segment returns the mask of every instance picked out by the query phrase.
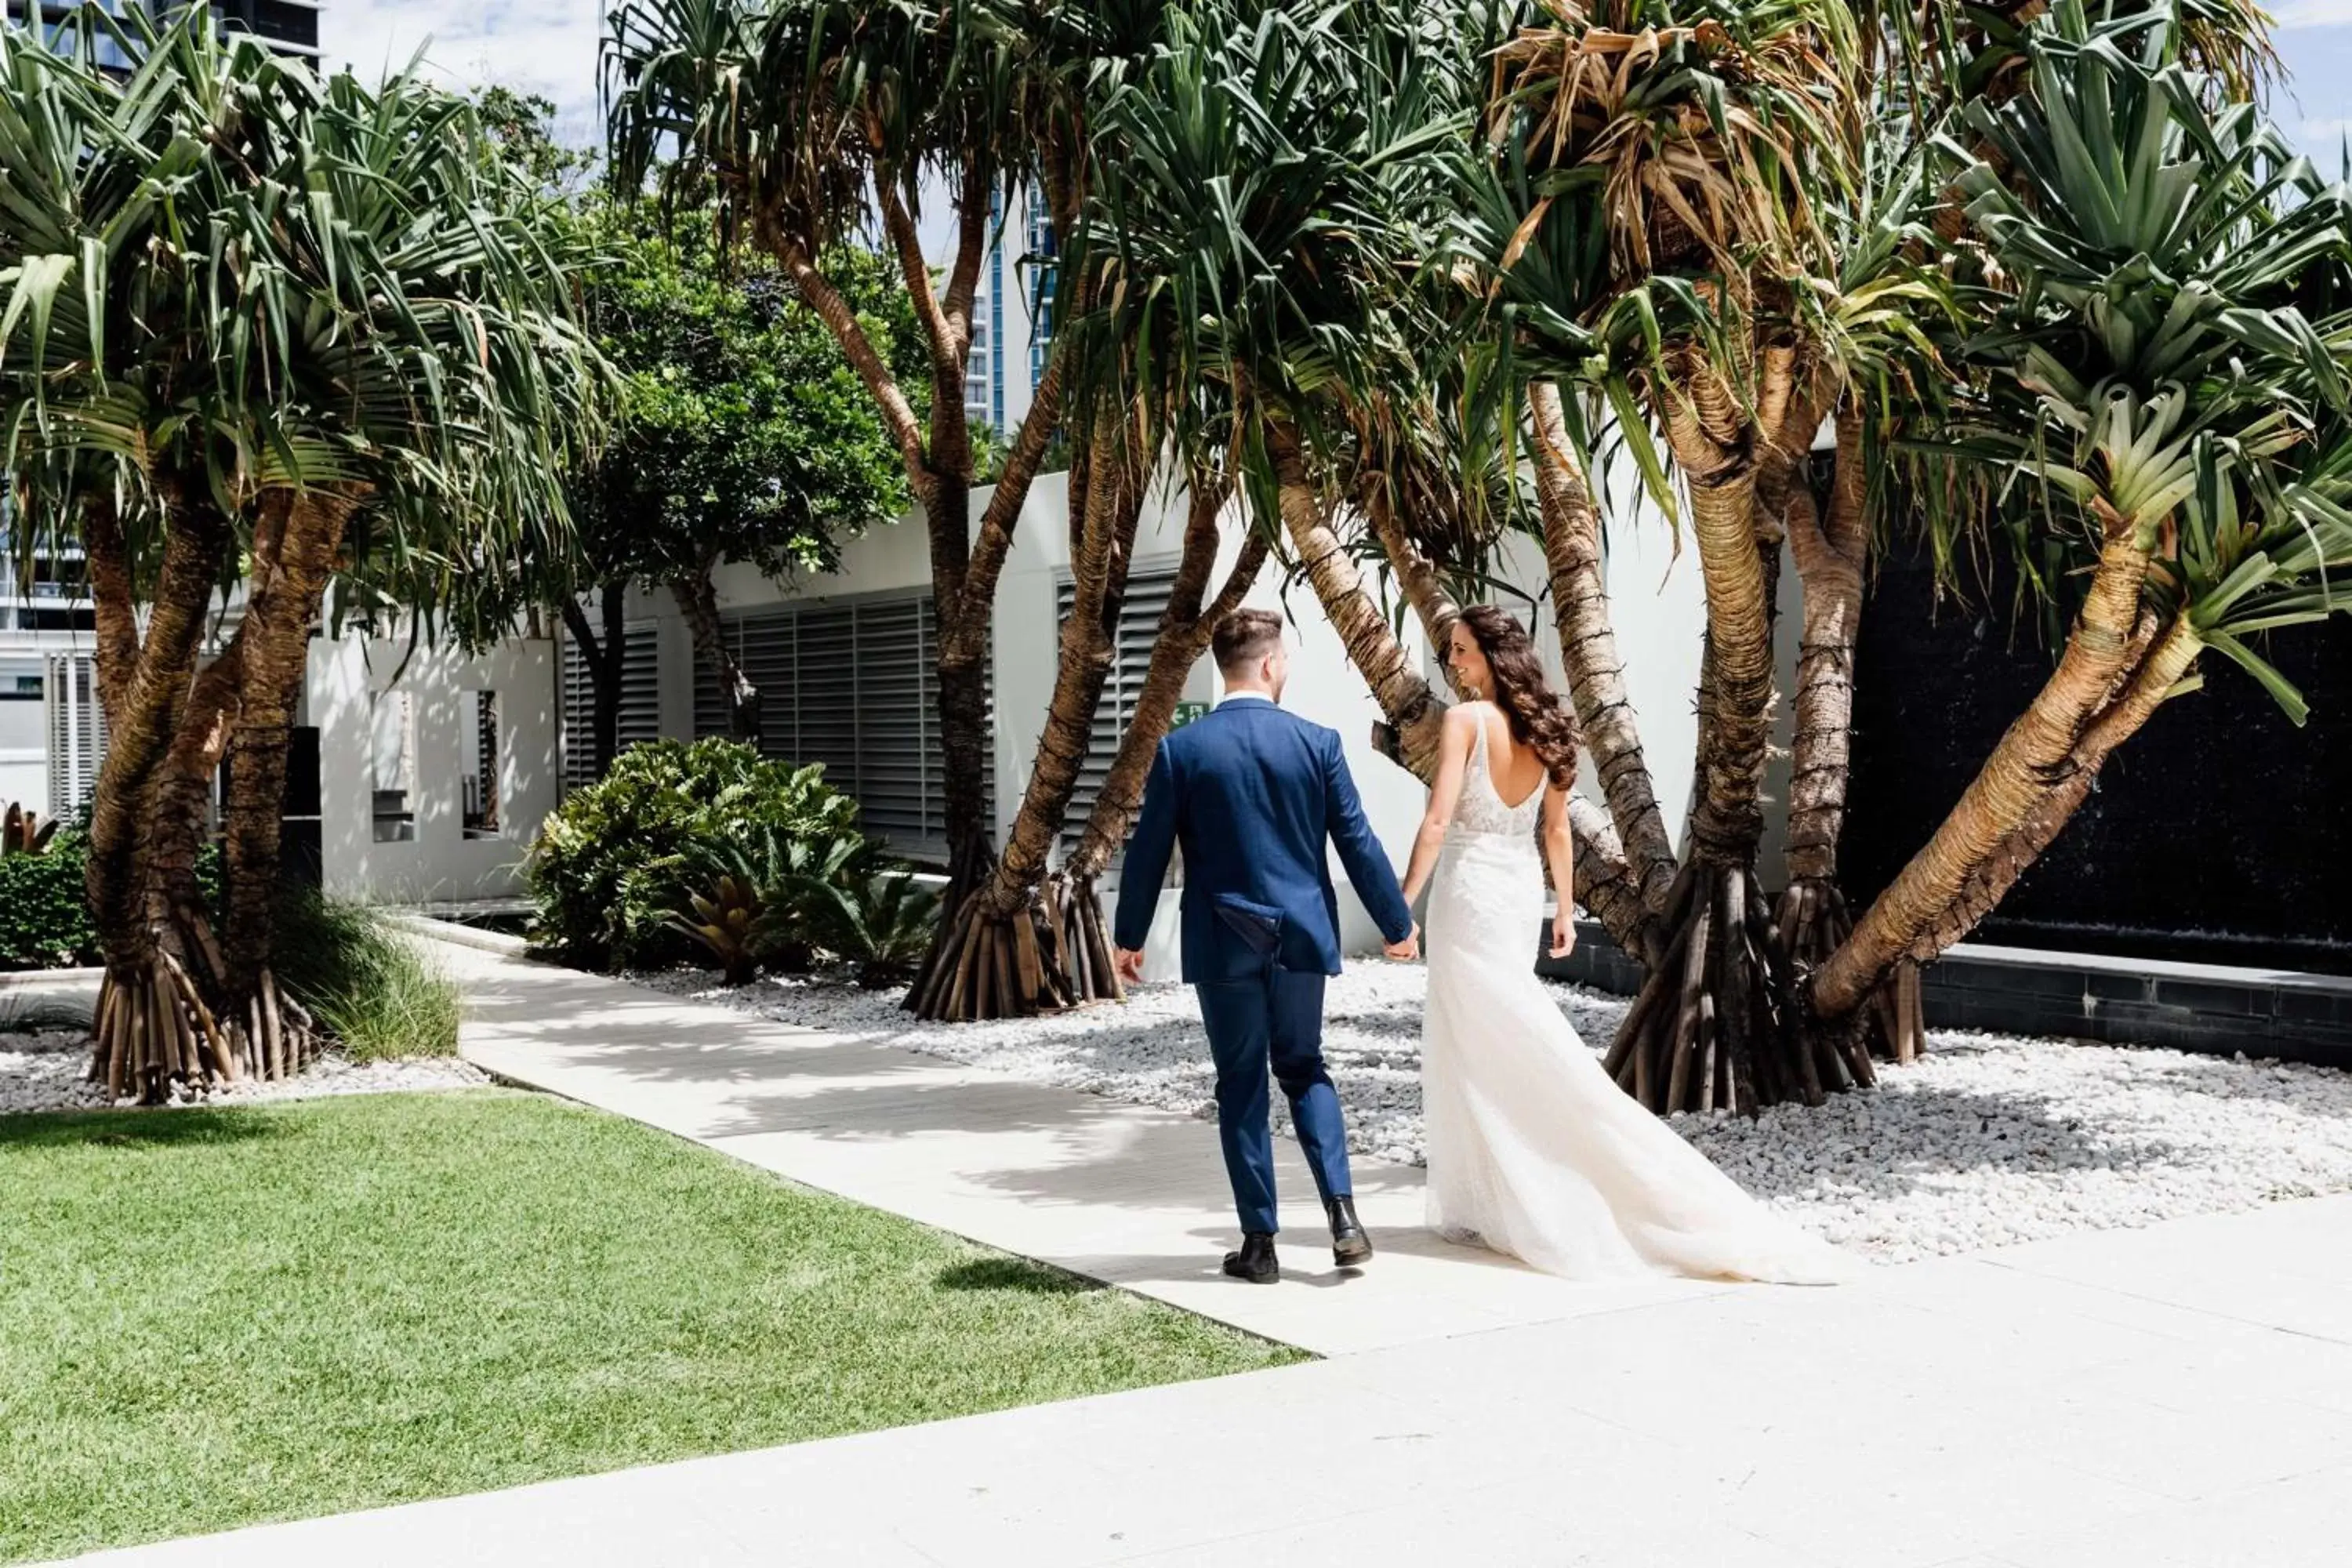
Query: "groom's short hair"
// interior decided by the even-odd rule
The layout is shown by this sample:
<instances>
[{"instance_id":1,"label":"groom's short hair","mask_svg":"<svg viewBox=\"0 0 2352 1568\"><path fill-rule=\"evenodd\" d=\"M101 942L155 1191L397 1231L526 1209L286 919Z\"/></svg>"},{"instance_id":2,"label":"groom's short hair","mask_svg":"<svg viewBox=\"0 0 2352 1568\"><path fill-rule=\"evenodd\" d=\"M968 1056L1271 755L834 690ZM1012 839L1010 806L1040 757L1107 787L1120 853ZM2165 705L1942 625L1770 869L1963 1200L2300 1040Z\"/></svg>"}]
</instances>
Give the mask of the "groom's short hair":
<instances>
[{"instance_id":1,"label":"groom's short hair","mask_svg":"<svg viewBox=\"0 0 2352 1568\"><path fill-rule=\"evenodd\" d=\"M1279 614L1268 609L1251 607L1234 610L1220 623L1213 635L1212 651L1221 672L1230 678L1272 653L1281 643L1283 623Z\"/></svg>"}]
</instances>

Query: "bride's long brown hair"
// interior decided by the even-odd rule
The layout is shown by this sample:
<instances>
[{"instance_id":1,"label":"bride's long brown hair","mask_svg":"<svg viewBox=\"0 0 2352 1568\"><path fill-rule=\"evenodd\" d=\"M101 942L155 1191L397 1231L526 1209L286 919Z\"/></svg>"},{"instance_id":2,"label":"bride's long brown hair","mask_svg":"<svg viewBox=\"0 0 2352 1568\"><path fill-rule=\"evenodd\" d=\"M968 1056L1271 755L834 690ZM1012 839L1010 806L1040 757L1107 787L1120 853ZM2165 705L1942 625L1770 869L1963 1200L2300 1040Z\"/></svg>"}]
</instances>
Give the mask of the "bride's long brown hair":
<instances>
[{"instance_id":1,"label":"bride's long brown hair","mask_svg":"<svg viewBox=\"0 0 2352 1568\"><path fill-rule=\"evenodd\" d=\"M1516 619L1494 605L1474 605L1462 610L1459 621L1470 633L1488 664L1493 689L1484 695L1502 710L1514 741L1532 749L1544 765L1551 784L1564 790L1573 788L1578 766L1579 731L1572 713L1548 683L1529 636Z\"/></svg>"}]
</instances>

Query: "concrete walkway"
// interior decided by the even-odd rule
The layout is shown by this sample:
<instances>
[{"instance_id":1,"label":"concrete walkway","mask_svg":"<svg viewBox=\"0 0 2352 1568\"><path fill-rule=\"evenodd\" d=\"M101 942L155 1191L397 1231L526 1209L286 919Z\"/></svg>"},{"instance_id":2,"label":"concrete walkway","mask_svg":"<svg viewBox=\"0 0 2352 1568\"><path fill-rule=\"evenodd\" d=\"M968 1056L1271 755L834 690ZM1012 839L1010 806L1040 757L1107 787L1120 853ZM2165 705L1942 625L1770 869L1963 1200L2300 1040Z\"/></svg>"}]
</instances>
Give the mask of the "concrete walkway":
<instances>
[{"instance_id":1,"label":"concrete walkway","mask_svg":"<svg viewBox=\"0 0 2352 1568\"><path fill-rule=\"evenodd\" d=\"M88 1560L144 1568L542 1564L1444 1563L1871 1568L2335 1568L2352 1536L2352 1198L2326 1198L1885 1270L1832 1291L1676 1286L1612 1293L1551 1281L1420 1238L1415 1172L1359 1168L1383 1257L1355 1278L1303 1245L1278 1289L1232 1286L1210 1272L1231 1224L1208 1126L779 1026L603 981L472 953L454 958L477 998L466 1051L492 1070L652 1121L800 1180L1099 1276L1331 1355L1318 1364L142 1548Z\"/></svg>"},{"instance_id":2,"label":"concrete walkway","mask_svg":"<svg viewBox=\"0 0 2352 1568\"><path fill-rule=\"evenodd\" d=\"M1360 1213L1380 1249L1379 1267L1350 1274L1334 1269L1313 1184L1292 1140L1277 1141L1286 1220L1284 1281L1275 1289L1238 1287L1217 1266L1238 1236L1213 1123L1008 1077L887 1046L848 1040L580 973L445 945L440 952L468 989L465 1055L499 1075L648 1122L804 1184L1108 1281L1320 1354L1340 1354L1699 1295L1727 1288L1669 1280L1610 1289L1568 1285L1483 1252L1446 1246L1423 1230L1421 1171L1360 1159L1353 1163Z\"/></svg>"}]
</instances>

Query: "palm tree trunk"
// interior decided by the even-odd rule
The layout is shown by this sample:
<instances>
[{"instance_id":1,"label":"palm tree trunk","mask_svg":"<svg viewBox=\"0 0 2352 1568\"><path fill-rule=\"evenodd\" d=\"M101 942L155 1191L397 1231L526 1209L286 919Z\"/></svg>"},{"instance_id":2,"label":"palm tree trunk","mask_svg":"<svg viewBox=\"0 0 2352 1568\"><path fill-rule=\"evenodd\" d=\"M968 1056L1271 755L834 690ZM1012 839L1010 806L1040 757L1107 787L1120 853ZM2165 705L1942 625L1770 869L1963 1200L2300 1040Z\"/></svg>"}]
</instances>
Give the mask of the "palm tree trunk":
<instances>
[{"instance_id":1,"label":"palm tree trunk","mask_svg":"<svg viewBox=\"0 0 2352 1568\"><path fill-rule=\"evenodd\" d=\"M911 492L923 514L930 557L949 882L944 907L959 910L988 878L994 859L985 806L989 756L988 658L995 586L1024 504L1057 423L1062 356L1058 347L976 531L971 518L974 456L961 390L969 363L976 284L989 238L989 200L995 178L985 157L972 157L956 174L958 246L943 291L937 289L911 215L895 198L896 173L877 170L877 188L884 193L884 220L929 353L932 396L928 413L919 413L847 300L826 276L814 250L772 210L756 215L757 240L781 262L800 295L839 343L876 405L898 449ZM930 979L927 963L916 989Z\"/></svg>"},{"instance_id":2,"label":"palm tree trunk","mask_svg":"<svg viewBox=\"0 0 2352 1568\"><path fill-rule=\"evenodd\" d=\"M2202 644L2186 618L2176 618L2156 641L2121 694L2085 726L2083 736L2021 823L1969 877L1955 900L1909 953L1905 965L1928 962L1969 933L2046 849L2087 797L2105 763L2117 746L2138 731L2192 669L2202 651Z\"/></svg>"},{"instance_id":3,"label":"palm tree trunk","mask_svg":"<svg viewBox=\"0 0 2352 1568\"><path fill-rule=\"evenodd\" d=\"M1678 868L1645 760L1637 717L1629 699L1604 580L1599 512L1573 460L1559 389L1548 382L1530 387L1536 477L1549 584L1568 685L1609 811L1646 909L1661 910ZM1634 951L1634 956L1654 958L1655 952Z\"/></svg>"},{"instance_id":4,"label":"palm tree trunk","mask_svg":"<svg viewBox=\"0 0 2352 1568\"><path fill-rule=\"evenodd\" d=\"M1621 1084L1654 1111L1743 1112L1793 1098L1818 1104L1827 1089L1871 1080L1867 1053L1846 1055L1795 1027L1794 975L1756 870L1762 825L1760 796L1773 692L1773 597L1782 526L1778 517L1759 514L1759 473L1781 460L1770 452L1797 395L1792 353L1769 355L1757 405L1774 416L1760 428L1718 373L1695 361L1657 410L1685 481L1706 593L1707 629L1701 679L1697 760L1686 859L1667 894L1659 956L1612 1045L1605 1065Z\"/></svg>"},{"instance_id":5,"label":"palm tree trunk","mask_svg":"<svg viewBox=\"0 0 2352 1568\"><path fill-rule=\"evenodd\" d=\"M1721 865L1751 865L1762 833L1760 790L1769 742L1773 680L1770 601L1764 562L1754 532L1751 474L1716 484L1692 484L1689 505L1705 582L1713 703L1699 743L1697 796L1689 832L1693 858Z\"/></svg>"},{"instance_id":6,"label":"palm tree trunk","mask_svg":"<svg viewBox=\"0 0 2352 1568\"><path fill-rule=\"evenodd\" d=\"M1063 627L1055 683L1029 782L1003 852L987 879L950 912L908 998L908 1006L927 1019L959 1020L1027 1016L1120 994L1108 964L1095 964L1072 947L1071 935L1099 934L1100 919L1069 908L1059 889L1046 889L1046 876L1090 742L1095 715L1115 654L1115 637L1144 494L1141 458L1128 448L1115 422L1102 417L1091 434L1085 490L1073 503L1083 507L1079 547L1072 562L1076 603Z\"/></svg>"},{"instance_id":7,"label":"palm tree trunk","mask_svg":"<svg viewBox=\"0 0 2352 1568\"><path fill-rule=\"evenodd\" d=\"M268 1079L298 1073L313 1045L307 1017L279 994L270 963L282 863L281 847L288 749L307 670L310 632L360 496L313 489L292 498L271 559L257 551L253 591L237 634L241 700L229 746L229 788L225 816L226 1005L231 1045L241 1052L245 1069Z\"/></svg>"},{"instance_id":8,"label":"palm tree trunk","mask_svg":"<svg viewBox=\"0 0 2352 1568\"><path fill-rule=\"evenodd\" d=\"M712 577L716 559L707 553L688 570L671 579L669 586L686 621L699 656L713 668L727 703L730 735L734 740L757 747L762 740L761 694L749 679L725 635L717 605Z\"/></svg>"},{"instance_id":9,"label":"palm tree trunk","mask_svg":"<svg viewBox=\"0 0 2352 1568\"><path fill-rule=\"evenodd\" d=\"M2141 591L2151 553L2122 520L2109 519L2108 538L2086 598L2054 672L2026 710L2006 733L1932 837L1864 912L1853 931L1813 976L1810 997L1811 1011L1825 1023L1848 1019L1903 961L1930 958L1954 939L1953 916L1971 882L2026 830L2051 795L2050 779L2063 776L2089 727L2148 657L2153 637L2139 629Z\"/></svg>"},{"instance_id":10,"label":"palm tree trunk","mask_svg":"<svg viewBox=\"0 0 2352 1568\"><path fill-rule=\"evenodd\" d=\"M165 820L158 797L184 705L194 679L208 601L234 538L228 521L205 502L174 510L153 588L144 638L136 630L132 563L110 508L85 513L84 542L90 558L93 596L104 600L98 647L101 690L111 691L109 744L93 796L86 887L108 967L94 1023L91 1075L115 1099L129 1091L152 1103L167 1099L173 1081L204 1083L213 1070L232 1070L204 1002L151 918L156 826Z\"/></svg>"},{"instance_id":11,"label":"palm tree trunk","mask_svg":"<svg viewBox=\"0 0 2352 1568\"><path fill-rule=\"evenodd\" d=\"M1149 665L1137 701L1076 849L1047 887L1049 904L1059 912L1061 949L1067 955L1075 988L1085 994L1119 999L1125 994L1111 961L1112 949L1096 883L1124 842L1139 810L1151 763L1171 725L1191 670L1206 653L1216 628L1239 604L1261 571L1269 547L1264 536L1254 531L1243 540L1237 557L1215 599L1202 605L1219 542L1218 520L1231 486L1195 479L1176 580L1158 627Z\"/></svg>"},{"instance_id":12,"label":"palm tree trunk","mask_svg":"<svg viewBox=\"0 0 2352 1568\"><path fill-rule=\"evenodd\" d=\"M1837 858L1850 775L1855 642L1863 609L1869 535L1861 411L1849 395L1839 405L1834 477L1827 517L1819 515L1808 485L1792 486L1782 515L1802 591L1802 625L1795 700L1786 862L1789 881L1776 908L1775 930L1799 974L1819 968L1852 931L1853 917L1838 879ZM1916 968L1906 963L1878 988L1866 1013L1864 1044L1872 1055L1907 1064L1925 1047L1925 1032Z\"/></svg>"},{"instance_id":13,"label":"palm tree trunk","mask_svg":"<svg viewBox=\"0 0 2352 1568\"><path fill-rule=\"evenodd\" d=\"M1362 510L1381 547L1389 567L1420 622L1431 649L1443 651L1448 645L1454 622L1459 618L1460 605L1444 583L1437 566L1412 540L1399 519L1386 484L1363 486Z\"/></svg>"},{"instance_id":14,"label":"palm tree trunk","mask_svg":"<svg viewBox=\"0 0 2352 1568\"><path fill-rule=\"evenodd\" d=\"M1073 884L1087 885L1101 875L1123 844L1139 809L1154 755L1168 731L1192 669L1207 652L1217 627L1237 607L1262 570L1269 547L1264 536L1254 531L1242 541L1238 554L1215 598L1202 605L1220 541L1219 517L1231 487L1199 483L1192 493L1182 552L1170 599L1158 626L1150 663L1133 713L1089 816L1084 834L1063 870Z\"/></svg>"},{"instance_id":15,"label":"palm tree trunk","mask_svg":"<svg viewBox=\"0 0 2352 1568\"><path fill-rule=\"evenodd\" d=\"M1269 434L1276 476L1281 520L1294 554L1326 615L1385 716L1372 735L1376 749L1426 783L1434 776L1446 703L1414 669L1330 522L1327 507L1309 481L1295 434L1277 425ZM1601 810L1571 796L1571 826L1576 850L1575 879L1578 900L1627 952L1639 952L1645 912L1615 831Z\"/></svg>"},{"instance_id":16,"label":"palm tree trunk","mask_svg":"<svg viewBox=\"0 0 2352 1568\"><path fill-rule=\"evenodd\" d=\"M1267 434L1276 472L1281 521L1299 565L1353 665L1367 682L1386 720L1386 733L1376 738L1382 750L1424 781L1434 775L1446 705L1417 670L1369 592L1349 551L1333 528L1326 503L1308 480L1304 456L1294 433L1277 424Z\"/></svg>"}]
</instances>

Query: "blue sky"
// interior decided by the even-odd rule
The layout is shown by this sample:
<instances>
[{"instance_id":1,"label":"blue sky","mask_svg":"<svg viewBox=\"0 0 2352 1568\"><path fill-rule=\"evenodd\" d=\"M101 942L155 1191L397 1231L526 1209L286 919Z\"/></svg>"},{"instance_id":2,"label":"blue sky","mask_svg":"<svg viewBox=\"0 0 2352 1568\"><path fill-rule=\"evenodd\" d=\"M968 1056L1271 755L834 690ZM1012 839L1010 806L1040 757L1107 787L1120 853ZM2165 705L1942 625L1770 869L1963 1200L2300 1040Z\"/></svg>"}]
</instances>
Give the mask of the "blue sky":
<instances>
[{"instance_id":1,"label":"blue sky","mask_svg":"<svg viewBox=\"0 0 2352 1568\"><path fill-rule=\"evenodd\" d=\"M559 103L566 139L588 143L597 140L594 72L604 0L327 0L321 20L323 47L331 63L350 63L366 76L403 63L422 46L437 75L458 87L493 81L542 94ZM2282 26L2274 37L2289 77L2272 105L2274 119L2331 174L2336 172L2339 145L2352 127L2352 0L2274 0Z\"/></svg>"},{"instance_id":2,"label":"blue sky","mask_svg":"<svg viewBox=\"0 0 2352 1568\"><path fill-rule=\"evenodd\" d=\"M2294 0L2280 8L2282 26L2273 36L2288 77L2271 106L2273 119L2331 174L2338 172L2338 155L2346 133L2352 131L2352 0Z\"/></svg>"}]
</instances>

